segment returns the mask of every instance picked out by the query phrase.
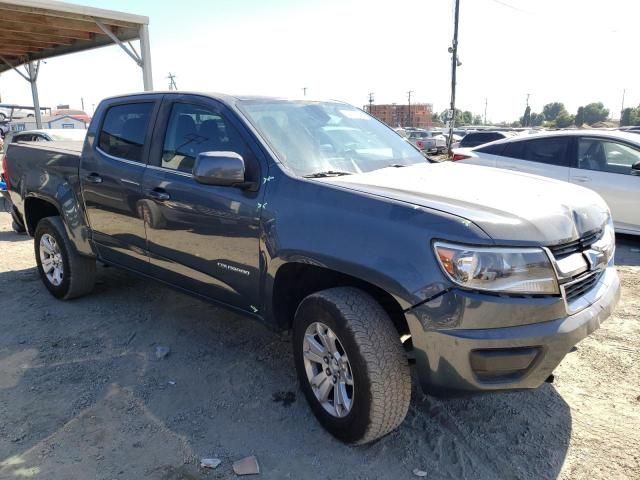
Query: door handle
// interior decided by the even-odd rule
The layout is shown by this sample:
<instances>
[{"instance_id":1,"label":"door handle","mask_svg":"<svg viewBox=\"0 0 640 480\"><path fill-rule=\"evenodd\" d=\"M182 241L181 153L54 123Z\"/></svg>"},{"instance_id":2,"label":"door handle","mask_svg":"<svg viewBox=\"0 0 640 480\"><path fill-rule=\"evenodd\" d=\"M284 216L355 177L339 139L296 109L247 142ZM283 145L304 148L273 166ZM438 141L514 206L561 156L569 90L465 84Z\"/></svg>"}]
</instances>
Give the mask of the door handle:
<instances>
[{"instance_id":1,"label":"door handle","mask_svg":"<svg viewBox=\"0 0 640 480\"><path fill-rule=\"evenodd\" d=\"M571 179L581 183L585 183L590 181L590 179L589 177L581 176L575 176Z\"/></svg>"},{"instance_id":2,"label":"door handle","mask_svg":"<svg viewBox=\"0 0 640 480\"><path fill-rule=\"evenodd\" d=\"M165 201L170 199L171 198L169 194L165 191L162 189L158 188L148 192L148 196L153 199L159 201Z\"/></svg>"},{"instance_id":3,"label":"door handle","mask_svg":"<svg viewBox=\"0 0 640 480\"><path fill-rule=\"evenodd\" d=\"M102 183L103 179L102 178L99 174L95 173L92 173L88 175L87 174L86 179L87 181L94 184L98 184Z\"/></svg>"}]
</instances>

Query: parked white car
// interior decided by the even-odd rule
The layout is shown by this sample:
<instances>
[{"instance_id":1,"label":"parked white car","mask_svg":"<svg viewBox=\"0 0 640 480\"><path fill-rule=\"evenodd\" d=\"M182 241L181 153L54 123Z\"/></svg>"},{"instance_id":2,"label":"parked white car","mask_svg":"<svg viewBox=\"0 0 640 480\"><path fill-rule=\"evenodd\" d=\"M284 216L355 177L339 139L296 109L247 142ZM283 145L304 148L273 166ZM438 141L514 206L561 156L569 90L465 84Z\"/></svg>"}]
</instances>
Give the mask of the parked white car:
<instances>
[{"instance_id":1,"label":"parked white car","mask_svg":"<svg viewBox=\"0 0 640 480\"><path fill-rule=\"evenodd\" d=\"M445 150L447 145L445 136L438 131L418 129L407 129L407 137L410 142L420 150L428 152L440 152Z\"/></svg>"},{"instance_id":2,"label":"parked white car","mask_svg":"<svg viewBox=\"0 0 640 480\"><path fill-rule=\"evenodd\" d=\"M461 148L453 151L453 160L540 175L584 186L598 192L610 206L616 232L640 235L640 135L614 131L578 130L543 133L532 136L516 137L494 142L471 149Z\"/></svg>"}]
</instances>

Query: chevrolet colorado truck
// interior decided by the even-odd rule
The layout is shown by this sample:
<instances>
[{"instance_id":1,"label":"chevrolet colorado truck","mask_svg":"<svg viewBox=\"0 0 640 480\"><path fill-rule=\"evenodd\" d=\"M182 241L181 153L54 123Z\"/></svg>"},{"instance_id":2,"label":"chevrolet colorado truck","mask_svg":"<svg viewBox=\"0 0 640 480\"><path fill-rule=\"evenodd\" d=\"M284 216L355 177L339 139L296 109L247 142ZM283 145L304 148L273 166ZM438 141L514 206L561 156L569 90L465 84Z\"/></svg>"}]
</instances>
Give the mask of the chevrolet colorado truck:
<instances>
[{"instance_id":1,"label":"chevrolet colorado truck","mask_svg":"<svg viewBox=\"0 0 640 480\"><path fill-rule=\"evenodd\" d=\"M291 330L295 363L302 391L323 427L345 442L360 444L375 440L402 424L411 395L410 365L414 364L419 382L426 391L489 391L539 388L574 345L608 319L619 298L619 282L614 266L615 239L609 209L600 196L590 190L555 180L472 165L432 163L388 127L358 109L343 103L168 92L139 94L106 99L98 106L84 143L10 144L5 161L5 174L11 199L34 243L38 270L46 288L58 299L71 299L92 291L98 261L123 268L241 312L283 331Z\"/></svg>"}]
</instances>

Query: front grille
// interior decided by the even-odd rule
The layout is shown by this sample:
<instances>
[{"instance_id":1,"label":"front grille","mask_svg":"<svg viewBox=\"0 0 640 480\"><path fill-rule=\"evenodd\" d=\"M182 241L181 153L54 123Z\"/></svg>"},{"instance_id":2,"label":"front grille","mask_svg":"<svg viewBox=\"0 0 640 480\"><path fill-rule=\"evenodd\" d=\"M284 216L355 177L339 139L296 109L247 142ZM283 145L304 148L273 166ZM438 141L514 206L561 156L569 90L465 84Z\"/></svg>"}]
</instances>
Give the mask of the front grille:
<instances>
[{"instance_id":1,"label":"front grille","mask_svg":"<svg viewBox=\"0 0 640 480\"><path fill-rule=\"evenodd\" d=\"M569 285L564 287L566 301L569 302L579 297L587 292L594 287L597 282L601 272L590 272L578 280L573 283Z\"/></svg>"},{"instance_id":2,"label":"front grille","mask_svg":"<svg viewBox=\"0 0 640 480\"><path fill-rule=\"evenodd\" d=\"M601 237L602 233L602 229L600 229L586 234L580 238L574 241L559 245L548 247L556 259L560 259L568 256L574 253L581 252L587 249Z\"/></svg>"}]
</instances>

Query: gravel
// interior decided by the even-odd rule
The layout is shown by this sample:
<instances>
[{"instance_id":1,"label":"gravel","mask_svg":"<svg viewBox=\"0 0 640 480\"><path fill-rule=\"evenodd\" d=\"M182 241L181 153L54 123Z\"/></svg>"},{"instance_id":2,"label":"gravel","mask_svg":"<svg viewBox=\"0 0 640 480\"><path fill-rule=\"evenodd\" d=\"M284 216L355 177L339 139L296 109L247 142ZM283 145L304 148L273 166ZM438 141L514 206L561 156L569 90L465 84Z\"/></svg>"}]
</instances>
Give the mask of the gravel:
<instances>
[{"instance_id":1,"label":"gravel","mask_svg":"<svg viewBox=\"0 0 640 480\"><path fill-rule=\"evenodd\" d=\"M98 283L92 295L68 302L56 301L41 284L35 266L32 239L10 232L10 216L0 212L0 478L75 479L163 479L236 478L231 466L235 460L254 455L260 460L260 479L411 479L415 470L427 472L430 479L560 478L585 479L640 478L640 252L640 241L631 237L619 238L617 257L624 296L613 317L569 354L555 373L555 381L536 390L447 399L426 396L415 385L408 417L397 431L366 447L347 447L331 437L317 424L297 387L289 337L276 334L260 324L115 268L98 267ZM216 470L199 468L203 457L222 460ZM157 346L170 346L170 354L160 361L156 357Z\"/></svg>"}]
</instances>

